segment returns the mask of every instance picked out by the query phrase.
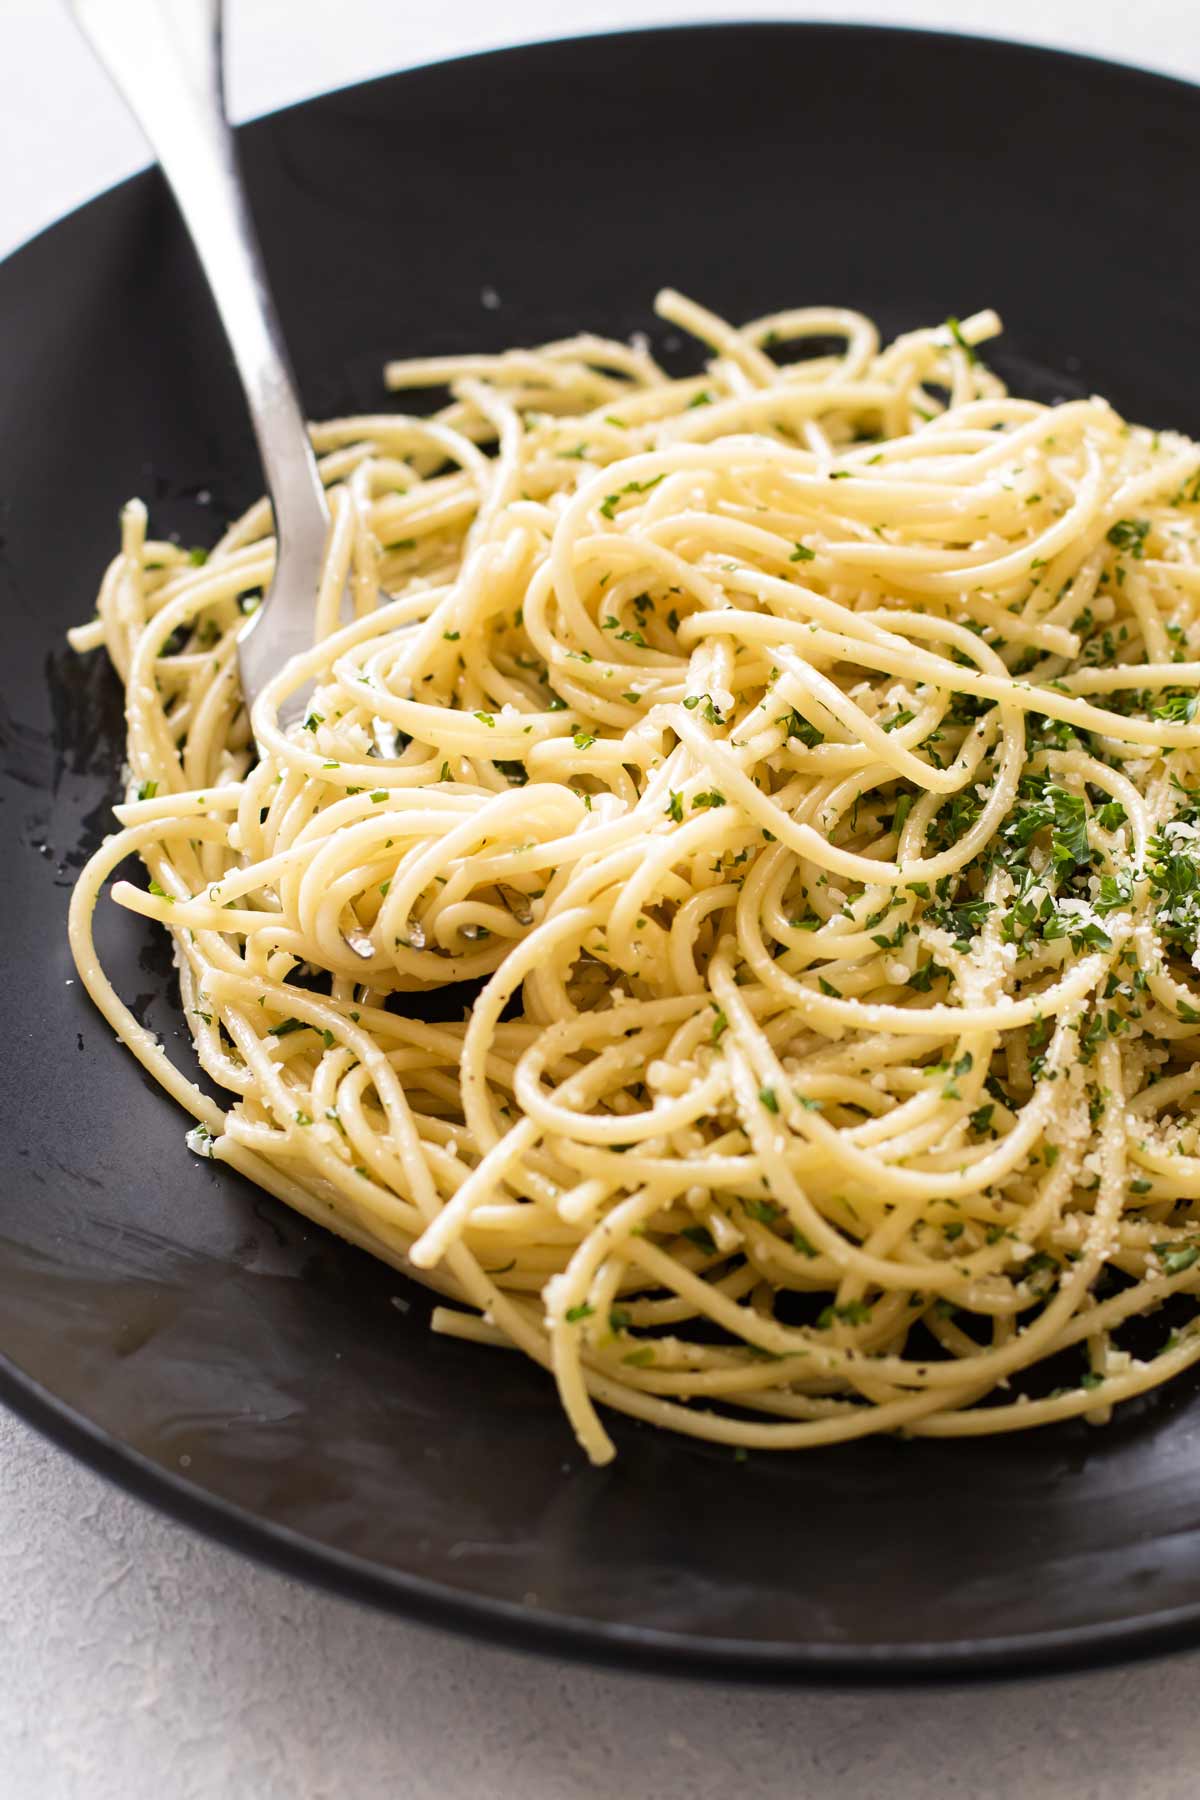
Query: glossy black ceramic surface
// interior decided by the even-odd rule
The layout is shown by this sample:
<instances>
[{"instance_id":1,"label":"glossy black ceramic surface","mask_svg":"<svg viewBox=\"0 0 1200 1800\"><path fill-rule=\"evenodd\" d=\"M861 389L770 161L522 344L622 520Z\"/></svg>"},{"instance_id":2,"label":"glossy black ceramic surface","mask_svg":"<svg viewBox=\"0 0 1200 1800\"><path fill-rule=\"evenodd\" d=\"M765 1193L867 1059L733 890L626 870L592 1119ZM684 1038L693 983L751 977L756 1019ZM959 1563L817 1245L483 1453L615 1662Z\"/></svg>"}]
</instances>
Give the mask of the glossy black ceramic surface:
<instances>
[{"instance_id":1,"label":"glossy black ceramic surface","mask_svg":"<svg viewBox=\"0 0 1200 1800\"><path fill-rule=\"evenodd\" d=\"M261 482L230 365L184 235L157 175L141 175L55 227L0 268L0 608L3 612L0 935L5 1009L0 1254L0 1395L60 1441L177 1515L275 1563L405 1612L513 1641L644 1665L770 1677L897 1680L1057 1665L1200 1639L1200 1393L1185 1381L1096 1431L1082 1425L964 1445L882 1442L748 1461L613 1420L620 1458L601 1472L582 1464L546 1377L520 1360L428 1335L426 1294L184 1149L185 1119L141 1074L74 984L63 924L73 872L106 827L121 756L121 695L102 657L72 657L62 631L88 614L124 498L145 495L156 531L204 543ZM997 44L890 31L769 26L658 31L516 50L396 76L279 114L241 134L249 187L307 406L314 415L380 407L385 355L498 347L589 328L652 333L654 289L669 281L735 318L812 300L864 306L892 330L995 304L1010 326L997 366L1038 398L1099 388L1139 419L1200 433L1200 241L1195 228L1200 91L1125 69ZM186 1062L163 938L107 907L99 935L122 992Z\"/></svg>"}]
</instances>

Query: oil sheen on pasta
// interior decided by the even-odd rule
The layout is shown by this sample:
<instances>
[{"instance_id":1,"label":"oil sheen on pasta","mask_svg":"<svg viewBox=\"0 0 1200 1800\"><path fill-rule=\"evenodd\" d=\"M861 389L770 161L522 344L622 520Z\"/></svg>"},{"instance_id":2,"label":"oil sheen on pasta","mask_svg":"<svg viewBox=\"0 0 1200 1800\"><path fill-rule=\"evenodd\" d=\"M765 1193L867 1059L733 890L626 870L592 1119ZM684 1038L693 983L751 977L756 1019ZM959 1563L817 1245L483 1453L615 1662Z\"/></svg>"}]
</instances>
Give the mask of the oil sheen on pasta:
<instances>
[{"instance_id":1,"label":"oil sheen on pasta","mask_svg":"<svg viewBox=\"0 0 1200 1800\"><path fill-rule=\"evenodd\" d=\"M877 1432L965 1436L1108 1412L1200 1358L1187 1305L1146 1317L1199 1285L1200 865L1200 446L1128 425L1100 398L1044 406L1010 396L974 353L1000 327L991 313L881 343L870 320L838 309L795 310L736 329L671 292L657 310L708 347L704 373L673 380L643 348L584 336L535 350L392 365L392 388L449 388L442 411L351 418L313 427L333 518L311 652L281 669L248 721L238 690L235 634L273 570L269 507L260 501L203 557L146 537L146 510L133 501L80 651L105 648L127 689L129 783L118 830L80 876L70 919L74 954L93 999L144 1064L198 1121L189 1143L440 1292L436 1329L523 1352L551 1370L575 1433L596 1462L613 1454L597 1405L732 1447L808 1447ZM150 877L111 896L173 933L188 1028L227 1109L206 1098L130 1014L96 963L90 916L108 876L133 851ZM461 1020L423 1023L414 995L451 982L483 983ZM311 683L306 719L281 730L279 701Z\"/></svg>"}]
</instances>

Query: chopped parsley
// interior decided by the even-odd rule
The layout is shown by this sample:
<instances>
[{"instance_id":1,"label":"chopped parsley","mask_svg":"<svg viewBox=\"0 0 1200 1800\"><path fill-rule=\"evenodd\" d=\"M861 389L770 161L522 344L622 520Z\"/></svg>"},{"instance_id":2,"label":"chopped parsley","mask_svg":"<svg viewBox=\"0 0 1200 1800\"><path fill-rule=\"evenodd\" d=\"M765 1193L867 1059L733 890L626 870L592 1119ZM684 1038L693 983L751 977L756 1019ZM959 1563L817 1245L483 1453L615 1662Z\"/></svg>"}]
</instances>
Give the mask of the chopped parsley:
<instances>
[{"instance_id":1,"label":"chopped parsley","mask_svg":"<svg viewBox=\"0 0 1200 1800\"><path fill-rule=\"evenodd\" d=\"M1152 1245L1152 1249L1165 1274L1172 1276L1183 1273L1192 1267L1200 1256L1200 1243L1192 1242L1166 1242Z\"/></svg>"},{"instance_id":2,"label":"chopped parsley","mask_svg":"<svg viewBox=\"0 0 1200 1800\"><path fill-rule=\"evenodd\" d=\"M831 1328L837 1321L853 1325L860 1325L868 1323L872 1315L872 1309L870 1305L860 1300L855 1300L839 1305L829 1305L819 1314L816 1323L818 1329L823 1330Z\"/></svg>"},{"instance_id":3,"label":"chopped parsley","mask_svg":"<svg viewBox=\"0 0 1200 1800\"><path fill-rule=\"evenodd\" d=\"M787 714L779 716L775 723L784 727L786 739L796 738L811 749L825 742L824 734L793 707Z\"/></svg>"},{"instance_id":4,"label":"chopped parsley","mask_svg":"<svg viewBox=\"0 0 1200 1800\"><path fill-rule=\"evenodd\" d=\"M706 693L701 695L689 695L681 702L687 711L694 711L699 707L702 711L702 716L710 723L717 725L722 725L726 722L724 717L715 706L710 695Z\"/></svg>"},{"instance_id":5,"label":"chopped parsley","mask_svg":"<svg viewBox=\"0 0 1200 1800\"><path fill-rule=\"evenodd\" d=\"M706 1256L714 1256L717 1251L717 1246L709 1230L705 1226L697 1225L683 1228L680 1235Z\"/></svg>"},{"instance_id":6,"label":"chopped parsley","mask_svg":"<svg viewBox=\"0 0 1200 1800\"><path fill-rule=\"evenodd\" d=\"M1119 550L1130 555L1136 560L1140 560L1144 557L1146 539L1150 529L1150 521L1145 519L1120 519L1107 531L1107 541Z\"/></svg>"},{"instance_id":7,"label":"chopped parsley","mask_svg":"<svg viewBox=\"0 0 1200 1800\"><path fill-rule=\"evenodd\" d=\"M607 496L599 509L604 518L611 520L621 497L627 494L643 494L649 491L665 478L665 471L645 482L631 481L616 492Z\"/></svg>"},{"instance_id":8,"label":"chopped parsley","mask_svg":"<svg viewBox=\"0 0 1200 1800\"><path fill-rule=\"evenodd\" d=\"M945 322L945 327L954 343L965 353L968 363L973 366L977 361L977 354L973 346L968 343L963 334L960 322L955 316L948 316Z\"/></svg>"}]
</instances>

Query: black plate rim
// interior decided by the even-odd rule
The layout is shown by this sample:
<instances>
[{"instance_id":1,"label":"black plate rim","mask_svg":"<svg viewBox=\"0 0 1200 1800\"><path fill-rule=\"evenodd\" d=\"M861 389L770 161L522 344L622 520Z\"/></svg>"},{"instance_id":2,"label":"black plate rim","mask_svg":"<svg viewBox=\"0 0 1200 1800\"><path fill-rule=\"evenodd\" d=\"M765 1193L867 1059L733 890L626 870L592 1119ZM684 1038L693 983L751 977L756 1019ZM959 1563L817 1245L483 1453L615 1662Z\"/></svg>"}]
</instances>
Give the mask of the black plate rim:
<instances>
[{"instance_id":1,"label":"black plate rim","mask_svg":"<svg viewBox=\"0 0 1200 1800\"><path fill-rule=\"evenodd\" d=\"M426 1625L439 1626L505 1646L631 1671L759 1684L868 1687L950 1684L1060 1674L1194 1648L1200 1640L1200 1603L1162 1609L1128 1620L964 1641L953 1647L899 1643L847 1648L688 1636L649 1627L576 1619L460 1590L316 1543L286 1526L262 1518L157 1463L60 1398L0 1350L0 1401L54 1444L157 1511L277 1572ZM1169 88L1200 102L1200 84L1119 59L993 35L878 23L758 18L729 18L528 39L448 58L436 58L360 82L346 83L258 115L237 127L240 134L338 96L384 86L431 67L454 69L614 39L642 40L786 31L811 38L841 36L884 45L889 39L968 46L977 54L1017 51L1035 64L1074 65L1080 74L1120 74L1158 91ZM153 164L119 180L33 233L0 259L0 279L28 253L114 193L157 178Z\"/></svg>"},{"instance_id":2,"label":"black plate rim","mask_svg":"<svg viewBox=\"0 0 1200 1800\"><path fill-rule=\"evenodd\" d=\"M1071 1672L1194 1648L1200 1632L1200 1605L1165 1610L1142 1620L976 1640L955 1651L902 1643L849 1648L784 1645L712 1637L702 1639L645 1627L584 1621L466 1592L375 1564L329 1546L317 1545L289 1527L265 1521L164 1467L95 1425L0 1353L0 1401L50 1441L155 1510L264 1567L425 1626L441 1627L498 1645L625 1671L767 1686L805 1685L838 1688L961 1685Z\"/></svg>"},{"instance_id":3,"label":"black plate rim","mask_svg":"<svg viewBox=\"0 0 1200 1800\"><path fill-rule=\"evenodd\" d=\"M265 122L288 117L336 96L383 86L432 68L447 69L465 68L491 60L624 38L642 40L737 33L743 36L782 31L810 36L849 36L881 42L888 39L925 40L932 46L950 43L970 47L976 52L1021 52L1035 61L1077 65L1081 73L1100 71L1138 78L1156 87L1164 86L1195 96L1200 90L1200 83L1144 64L1005 35L876 21L791 18L756 16L742 19L731 16L695 20L530 37L456 55L430 58L364 80L339 83L282 106L255 113L235 125L235 134L251 131ZM111 194L157 173L152 161L104 187L20 240L0 257L0 279L10 263Z\"/></svg>"}]
</instances>

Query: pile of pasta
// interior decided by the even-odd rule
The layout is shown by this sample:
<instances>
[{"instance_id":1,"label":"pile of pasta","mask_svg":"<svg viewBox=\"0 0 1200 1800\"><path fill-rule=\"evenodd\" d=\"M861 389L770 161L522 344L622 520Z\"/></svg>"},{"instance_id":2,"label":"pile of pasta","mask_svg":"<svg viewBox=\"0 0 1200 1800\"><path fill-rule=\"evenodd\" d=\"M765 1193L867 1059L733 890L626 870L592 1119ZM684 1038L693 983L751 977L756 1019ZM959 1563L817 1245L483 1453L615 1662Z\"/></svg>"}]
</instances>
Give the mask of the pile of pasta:
<instances>
[{"instance_id":1,"label":"pile of pasta","mask_svg":"<svg viewBox=\"0 0 1200 1800\"><path fill-rule=\"evenodd\" d=\"M1047 406L1010 396L976 352L1000 327L989 312L881 343L870 320L840 309L797 309L736 328L670 291L657 312L707 348L701 374L670 376L646 347L582 336L536 349L393 364L392 388L449 390L439 410L354 417L312 427L333 518L309 651L282 667L248 717L238 684L237 634L273 574L271 511L260 501L205 555L148 537L146 509L133 501L79 650L105 648L127 690L128 784L114 833L78 881L70 929L90 994L142 1062L196 1119L189 1144L438 1291L435 1329L526 1354L551 1371L579 1442L598 1463L614 1450L598 1406L739 1449L809 1446L880 1432L954 1437L1089 1417L1176 1375L1200 1356L1192 1308L1162 1306L1200 1286L1200 951L1200 446L1129 425L1098 397ZM135 852L150 879L115 883L111 898L170 931L198 1062L229 1099L212 1101L135 1020L98 967L90 921L105 882Z\"/></svg>"}]
</instances>

